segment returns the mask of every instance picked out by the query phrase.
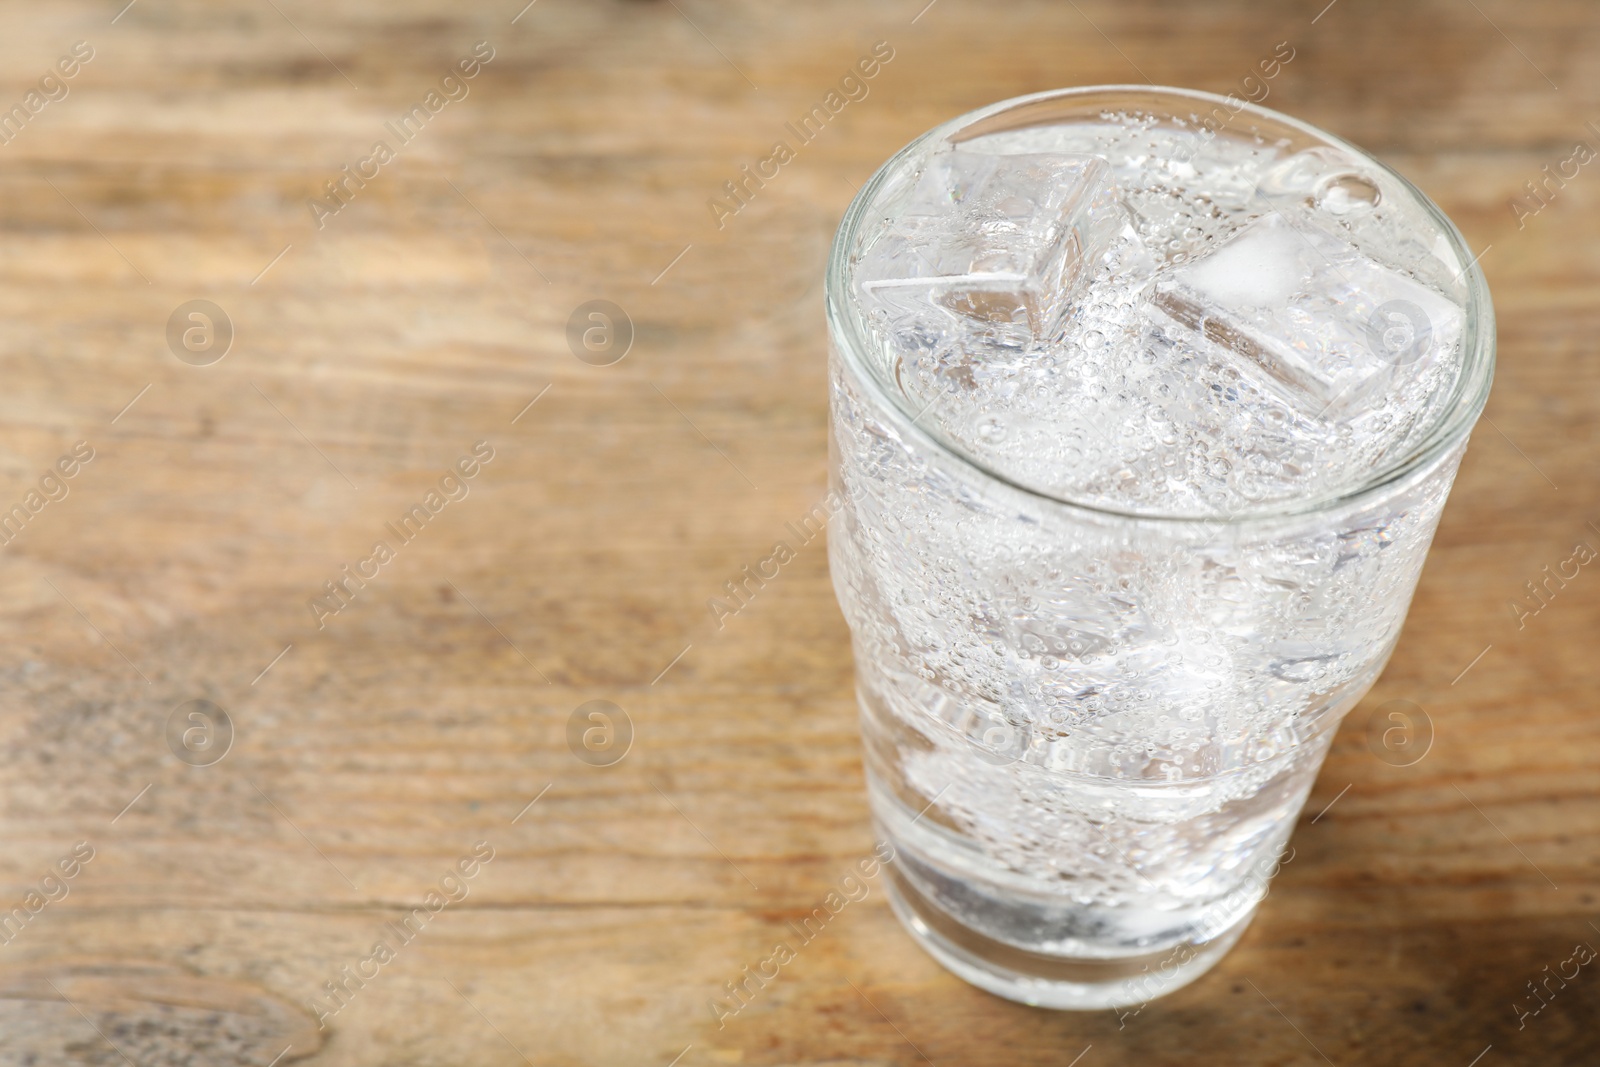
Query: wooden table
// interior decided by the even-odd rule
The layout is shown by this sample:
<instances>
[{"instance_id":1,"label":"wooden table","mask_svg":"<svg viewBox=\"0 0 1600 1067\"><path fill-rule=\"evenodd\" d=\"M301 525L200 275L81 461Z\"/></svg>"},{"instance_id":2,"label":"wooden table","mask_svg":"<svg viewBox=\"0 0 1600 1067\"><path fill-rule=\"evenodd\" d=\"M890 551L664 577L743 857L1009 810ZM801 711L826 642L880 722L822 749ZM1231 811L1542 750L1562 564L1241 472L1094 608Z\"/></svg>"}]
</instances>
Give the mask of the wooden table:
<instances>
[{"instance_id":1,"label":"wooden table","mask_svg":"<svg viewBox=\"0 0 1600 1067\"><path fill-rule=\"evenodd\" d=\"M788 1064L1581 1064L1600 1058L1598 965L1529 993L1600 936L1596 589L1590 567L1521 619L1509 605L1583 543L1600 549L1596 416L1600 411L1600 172L1583 167L1535 214L1509 203L1583 141L1600 148L1600 19L1585 0L1196 4L623 2L309 4L299 0L72 0L0 10L3 99L25 110L0 154L1 508L23 507L0 557L5 626L0 1064L641 1065ZM1338 738L1271 895L1239 947L1201 982L1130 1017L1036 1011L978 993L942 970L902 933L874 883L740 1013L718 1025L708 1006L870 851L847 644L819 537L720 629L706 603L808 511L826 481L822 258L852 191L892 150L939 120L1004 97L1074 83L1154 81L1228 92L1286 40L1295 52L1265 100L1377 151L1434 196L1480 250L1500 314L1500 370L1391 667ZM894 57L737 212L708 206L880 42ZM1400 698L1424 708L1436 736L1425 760L1400 768L1374 757L1366 741L1373 710ZM599 352L569 345L568 319L594 299L624 308L633 337L589 335ZM172 316L194 299L218 306L207 322ZM81 40L93 58L55 66Z\"/></svg>"}]
</instances>

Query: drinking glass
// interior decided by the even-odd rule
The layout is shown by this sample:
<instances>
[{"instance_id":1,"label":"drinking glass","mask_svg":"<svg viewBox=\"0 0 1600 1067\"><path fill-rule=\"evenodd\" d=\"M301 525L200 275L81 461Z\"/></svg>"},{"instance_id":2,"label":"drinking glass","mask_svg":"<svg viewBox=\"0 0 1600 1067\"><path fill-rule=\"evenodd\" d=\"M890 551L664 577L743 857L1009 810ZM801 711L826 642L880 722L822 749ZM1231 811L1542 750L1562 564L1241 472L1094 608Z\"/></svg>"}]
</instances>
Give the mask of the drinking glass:
<instances>
[{"instance_id":1,"label":"drinking glass","mask_svg":"<svg viewBox=\"0 0 1600 1067\"><path fill-rule=\"evenodd\" d=\"M1393 649L1469 433L1486 400L1494 361L1493 315L1485 284L1461 235L1443 214L1414 189L1438 254L1457 266L1466 296L1458 370L1421 441L1356 487L1223 514L1167 515L1080 502L1020 484L971 454L902 390L892 356L872 332L854 276L866 228L891 214L890 195L940 147L970 136L1132 112L1180 124L1226 109L1229 136L1340 149L1404 183L1364 152L1290 117L1205 93L1113 85L1045 93L996 104L937 127L900 151L864 186L840 225L825 281L830 342L831 482L842 503L828 536L835 592L852 632L868 794L877 831L897 853L887 868L890 902L910 934L944 966L976 986L1024 1003L1077 1010L1138 1004L1195 980L1237 942L1264 895L1339 722L1376 680Z\"/></svg>"}]
</instances>

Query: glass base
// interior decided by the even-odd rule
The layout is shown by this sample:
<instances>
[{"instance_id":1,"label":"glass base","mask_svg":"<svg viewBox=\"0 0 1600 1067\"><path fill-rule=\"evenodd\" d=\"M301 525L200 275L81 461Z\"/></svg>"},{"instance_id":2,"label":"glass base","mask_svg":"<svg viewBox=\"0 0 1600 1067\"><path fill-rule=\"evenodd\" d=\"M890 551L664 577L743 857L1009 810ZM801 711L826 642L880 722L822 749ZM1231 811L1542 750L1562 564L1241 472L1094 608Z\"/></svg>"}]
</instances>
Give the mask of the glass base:
<instances>
[{"instance_id":1,"label":"glass base","mask_svg":"<svg viewBox=\"0 0 1600 1067\"><path fill-rule=\"evenodd\" d=\"M1253 908L1222 932L1203 941L1191 940L1140 955L1111 958L1076 958L1032 952L988 937L959 923L925 896L899 871L900 863L885 864L887 896L895 913L920 946L951 972L971 984L1006 999L1038 1007L1072 1010L1114 1009L1139 1005L1188 985L1214 966L1235 944L1254 916Z\"/></svg>"}]
</instances>

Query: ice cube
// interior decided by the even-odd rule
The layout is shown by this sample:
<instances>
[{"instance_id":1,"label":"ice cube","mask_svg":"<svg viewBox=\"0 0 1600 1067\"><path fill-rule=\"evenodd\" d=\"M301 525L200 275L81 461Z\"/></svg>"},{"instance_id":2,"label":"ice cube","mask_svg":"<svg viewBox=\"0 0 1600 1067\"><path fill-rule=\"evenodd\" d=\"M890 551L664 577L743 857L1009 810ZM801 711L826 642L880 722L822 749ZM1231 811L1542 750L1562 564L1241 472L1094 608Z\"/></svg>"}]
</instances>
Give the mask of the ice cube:
<instances>
[{"instance_id":1,"label":"ice cube","mask_svg":"<svg viewBox=\"0 0 1600 1067\"><path fill-rule=\"evenodd\" d=\"M1152 304L1185 330L1231 354L1242 371L1274 391L1306 415L1333 421L1360 412L1364 400L1413 378L1454 351L1465 321L1460 306L1436 291L1365 256L1345 240L1303 219L1275 212L1250 223L1208 255L1167 271L1155 284Z\"/></svg>"},{"instance_id":2,"label":"ice cube","mask_svg":"<svg viewBox=\"0 0 1600 1067\"><path fill-rule=\"evenodd\" d=\"M868 247L858 265L858 278L871 315L898 330L945 336L974 333L1003 345L1019 347L1053 332L1070 309L1074 292L1086 281L1118 230L1105 160L1089 155L1001 154L953 149L933 158L918 179L899 218Z\"/></svg>"}]
</instances>

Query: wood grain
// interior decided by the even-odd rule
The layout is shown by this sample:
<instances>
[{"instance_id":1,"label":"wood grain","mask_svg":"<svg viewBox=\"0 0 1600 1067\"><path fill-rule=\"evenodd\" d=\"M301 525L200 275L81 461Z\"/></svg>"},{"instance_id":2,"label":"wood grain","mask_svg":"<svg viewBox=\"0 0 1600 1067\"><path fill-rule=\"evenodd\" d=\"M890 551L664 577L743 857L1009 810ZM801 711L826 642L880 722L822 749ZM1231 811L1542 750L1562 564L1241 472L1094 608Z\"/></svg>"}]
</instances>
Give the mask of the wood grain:
<instances>
[{"instance_id":1,"label":"wood grain","mask_svg":"<svg viewBox=\"0 0 1600 1067\"><path fill-rule=\"evenodd\" d=\"M1600 978L1587 966L1519 1026L1527 985L1600 936L1600 727L1592 713L1600 581L1586 569L1521 629L1507 603L1599 525L1600 177L1585 170L1521 228L1508 202L1600 120L1600 20L1585 0L1286 3L747 3L542 0L489 5L75 0L47 6L0 3L0 106L19 100L77 40L95 56L0 152L0 512L21 500L77 441L95 455L0 551L0 731L0 912L29 915L0 950L0 1063L389 1065L752 1064L1285 1064L1584 1064L1600 1059ZM1129 1017L1038 1012L977 993L938 967L903 935L875 885L720 1029L707 1006L872 848L861 782L849 648L819 538L720 630L705 603L809 509L826 482L822 258L853 189L894 149L936 122L993 100L1061 85L1145 81L1227 91L1281 40L1297 50L1266 101L1380 152L1435 198L1483 253L1500 320L1500 368L1393 663L1338 738L1271 895L1239 947L1206 979ZM720 230L706 204L880 40L896 50L869 88ZM481 40L495 58L319 230L307 205ZM481 440L495 456L322 627L308 606ZM1393 768L1367 750L1366 719L1393 698L1424 707L1437 735L1424 761ZM168 350L168 316L193 298L220 304L237 331L226 358L195 367ZM590 366L567 347L568 316L595 298L623 306L636 335L620 363ZM632 722L631 749L612 767L586 765L567 747L569 717L589 700L614 701ZM179 761L166 738L173 710L202 697L228 711L232 748L210 767ZM311 1003L387 936L394 955L319 1027ZM494 850L454 901L429 912L426 897L480 841ZM95 856L35 913L25 903L79 841ZM422 906L427 926L406 942L390 926Z\"/></svg>"}]
</instances>

